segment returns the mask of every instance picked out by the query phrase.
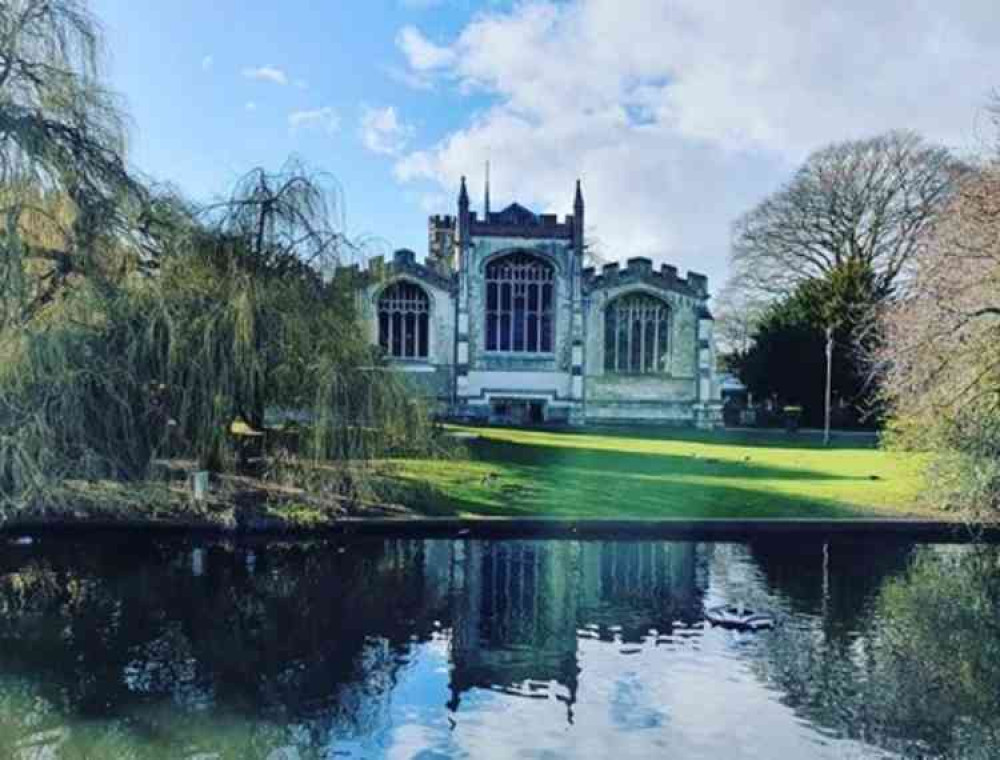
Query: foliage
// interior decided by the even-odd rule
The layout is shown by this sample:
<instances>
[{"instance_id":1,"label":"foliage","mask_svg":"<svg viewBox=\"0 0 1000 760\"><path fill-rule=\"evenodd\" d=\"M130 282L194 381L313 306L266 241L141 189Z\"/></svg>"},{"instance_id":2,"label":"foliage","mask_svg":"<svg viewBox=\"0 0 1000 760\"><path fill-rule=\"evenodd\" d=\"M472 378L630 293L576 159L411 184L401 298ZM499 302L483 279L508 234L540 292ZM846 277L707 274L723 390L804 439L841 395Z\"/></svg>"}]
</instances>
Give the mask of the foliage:
<instances>
[{"instance_id":1,"label":"foliage","mask_svg":"<svg viewBox=\"0 0 1000 760\"><path fill-rule=\"evenodd\" d=\"M737 372L755 395L804 404L808 424L822 424L825 401L826 329L834 329L833 393L841 400L834 407L834 425L876 419L875 390L867 364L877 342L873 316L876 306L887 301L910 274L920 241L967 168L942 147L931 145L910 132L892 132L872 138L833 144L812 154L787 184L738 220L734 227L733 270L720 311L722 335L731 353L725 364Z\"/></svg>"},{"instance_id":2,"label":"foliage","mask_svg":"<svg viewBox=\"0 0 1000 760\"><path fill-rule=\"evenodd\" d=\"M11 0L0 5L0 188L0 252L4 270L0 282L0 326L32 319L73 280L81 276L98 277L121 268L119 244L144 206L145 190L128 172L124 158L125 130L123 114L116 101L100 82L101 36L98 24L81 0Z\"/></svg>"},{"instance_id":3,"label":"foliage","mask_svg":"<svg viewBox=\"0 0 1000 760\"><path fill-rule=\"evenodd\" d=\"M844 265L856 265L873 273L875 291L881 298L891 292L900 277L906 273L922 235L965 167L944 148L928 144L910 132L892 132L872 138L833 144L810 155L791 181L736 222L734 228L732 284L746 292L768 298L783 297L804 283L824 279Z\"/></svg>"},{"instance_id":4,"label":"foliage","mask_svg":"<svg viewBox=\"0 0 1000 760\"><path fill-rule=\"evenodd\" d=\"M789 297L771 305L760 319L749 348L734 355L730 360L743 382L757 398L777 398L780 403L792 402L804 406L806 423L820 425L823 418L826 369L826 327L833 328L834 345L832 386L838 409L835 426L874 421L876 412L874 388L869 377L866 355L861 349L872 345L875 333L871 326L877 296L874 272L858 262L849 262L832 271L822 279L803 282Z\"/></svg>"},{"instance_id":5,"label":"foliage","mask_svg":"<svg viewBox=\"0 0 1000 760\"><path fill-rule=\"evenodd\" d=\"M894 728L900 735L916 737L937 757L993 757L1000 737L997 703L1000 686L1000 571L994 547L982 546L960 553L924 550L904 577L889 582L879 595L876 603L883 626L878 630L879 645L871 680L875 685L865 702L882 724Z\"/></svg>"},{"instance_id":6,"label":"foliage","mask_svg":"<svg viewBox=\"0 0 1000 760\"><path fill-rule=\"evenodd\" d=\"M881 324L884 335L878 355L886 402L893 411L894 440L898 445L937 452L928 497L945 508L961 509L973 519L995 519L1000 511L1000 281L1000 164L991 164L964 181L945 212L930 231L918 253L913 281L899 300L883 311Z\"/></svg>"},{"instance_id":7,"label":"foliage","mask_svg":"<svg viewBox=\"0 0 1000 760\"><path fill-rule=\"evenodd\" d=\"M36 330L21 329L0 334L0 506L6 507L16 500L34 500L68 477L138 477L148 462L155 448L154 431L146 423L145 376L152 359L149 342L144 340L146 324L142 299L129 300L117 298L103 302L103 314L95 315L85 304L92 299L81 294L58 322Z\"/></svg>"},{"instance_id":8,"label":"foliage","mask_svg":"<svg viewBox=\"0 0 1000 760\"><path fill-rule=\"evenodd\" d=\"M285 436L301 461L366 461L392 453L430 453L433 441L426 413L379 362L358 324L352 284L341 277L323 278L323 267L333 267L342 246L328 218L327 198L320 185L296 166L276 175L255 170L241 183L231 201L197 214L172 206L156 278L132 278L118 289L80 287L42 327L9 330L0 337L0 353L5 359L0 382L0 504L10 507L24 502L45 503L67 478L143 479L157 456L193 457L210 469L228 469L234 465L235 445L226 428L238 416L260 430L268 409L292 410L300 421L299 429ZM338 470L337 495L355 498L364 494L365 472ZM272 477L325 480L316 468L299 465L270 472Z\"/></svg>"},{"instance_id":9,"label":"foliage","mask_svg":"<svg viewBox=\"0 0 1000 760\"><path fill-rule=\"evenodd\" d=\"M276 173L254 170L240 181L229 199L200 208L169 192L151 191L129 173L124 155L125 117L100 80L101 40L100 27L82 0L14 0L0 5L0 399L0 512L28 504L50 506L60 501L70 480L145 480L158 457L188 457L213 470L229 469L243 455L226 431L237 417L259 432L269 410L289 413L298 423L258 458L270 464L267 476L328 489L337 499L364 499L372 478L363 463L388 454L429 453L436 444L425 412L373 354L355 312L355 282L334 275L340 262L357 249L340 231L336 191L329 179L293 163ZM315 465L333 461L348 465L324 469Z\"/></svg>"}]
</instances>

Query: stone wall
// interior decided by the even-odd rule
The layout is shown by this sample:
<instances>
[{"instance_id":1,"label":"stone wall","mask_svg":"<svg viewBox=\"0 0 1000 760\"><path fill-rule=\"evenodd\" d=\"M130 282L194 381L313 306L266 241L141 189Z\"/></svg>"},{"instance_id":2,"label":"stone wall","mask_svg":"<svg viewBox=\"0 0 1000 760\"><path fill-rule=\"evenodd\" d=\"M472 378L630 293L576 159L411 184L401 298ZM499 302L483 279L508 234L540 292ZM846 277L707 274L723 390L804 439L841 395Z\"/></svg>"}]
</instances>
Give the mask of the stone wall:
<instances>
[{"instance_id":1,"label":"stone wall","mask_svg":"<svg viewBox=\"0 0 1000 760\"><path fill-rule=\"evenodd\" d=\"M428 296L430 303L428 339L428 355L426 359L389 359L392 366L397 369L417 394L426 398L442 413L446 413L452 404L455 342L455 303L450 282L412 261L409 256L397 256L392 265L385 266L376 258L369 267L367 284L361 292L359 305L372 343L377 345L379 337L377 304L382 291L395 282L408 281L420 286Z\"/></svg>"},{"instance_id":2,"label":"stone wall","mask_svg":"<svg viewBox=\"0 0 1000 760\"><path fill-rule=\"evenodd\" d=\"M714 381L714 353L711 342L711 318L705 305L707 298L707 280L699 274L689 273L686 279L680 278L673 266L665 265L657 272L647 258L630 259L624 270L616 264L607 264L599 275L588 269L584 274L585 296L585 356L584 379L585 416L586 420L700 424L705 415L701 407L717 398L717 387ZM605 310L616 298L633 293L647 293L664 301L670 309L670 332L665 370L662 374L629 375L605 372Z\"/></svg>"},{"instance_id":3,"label":"stone wall","mask_svg":"<svg viewBox=\"0 0 1000 760\"><path fill-rule=\"evenodd\" d=\"M585 407L586 421L606 424L619 423L635 424L640 423L691 426L698 422L694 406L691 401L673 402L660 400L654 401L621 400L615 401L603 400L599 401L588 399Z\"/></svg>"},{"instance_id":4,"label":"stone wall","mask_svg":"<svg viewBox=\"0 0 1000 760\"><path fill-rule=\"evenodd\" d=\"M483 369L526 368L525 363L538 370L569 372L571 365L571 311L569 307L572 283L566 276L572 268L572 248L563 241L535 242L529 244L517 238L492 237L473 240L468 259L469 358L470 370ZM556 284L555 293L556 315L554 350L552 358L527 356L522 354L504 357L495 353L486 354L484 340L485 318L485 268L488 261L515 251L523 251L537 256L552 264L556 270Z\"/></svg>"},{"instance_id":5,"label":"stone wall","mask_svg":"<svg viewBox=\"0 0 1000 760\"><path fill-rule=\"evenodd\" d=\"M641 283L630 283L592 291L585 302L586 338L585 378L604 377L605 348L604 313L608 305L618 297L632 293L648 293L666 302L670 309L670 335L668 345L668 359L665 378L676 380L687 380L691 388L691 399L695 396L694 381L697 375L698 309L702 308L701 300ZM638 378L641 387L646 378Z\"/></svg>"},{"instance_id":6,"label":"stone wall","mask_svg":"<svg viewBox=\"0 0 1000 760\"><path fill-rule=\"evenodd\" d=\"M701 306L701 299L639 282L621 284L592 291L586 302L586 340L584 381L586 418L591 419L654 419L675 421L692 420L690 405L698 401L698 322L697 311ZM605 342L604 315L606 307L619 296L637 292L647 292L665 301L670 309L670 333L665 374L653 375L620 375L605 372Z\"/></svg>"},{"instance_id":7,"label":"stone wall","mask_svg":"<svg viewBox=\"0 0 1000 760\"><path fill-rule=\"evenodd\" d=\"M491 397L534 397L547 399L550 409L569 403L571 394L572 342L570 301L572 294L573 250L566 240L527 241L521 238L492 236L472 239L468 254L465 281L468 292L468 312L469 370L466 397L471 406L485 406ZM491 259L517 251L528 252L551 263L556 271L555 303L556 307L553 352L551 356L534 356L524 354L485 352L485 266Z\"/></svg>"},{"instance_id":8,"label":"stone wall","mask_svg":"<svg viewBox=\"0 0 1000 760\"><path fill-rule=\"evenodd\" d=\"M656 271L648 259L634 257L623 269L616 264L605 265L599 274L590 269L582 270L572 241L564 236L542 239L492 234L470 238L462 272L451 273L438 250L432 267L417 264L411 251L398 251L389 265L375 258L366 272L354 273L365 283L360 296L373 343L378 341L377 301L384 287L402 279L421 286L431 301L428 358L391 361L417 394L433 400L441 413L485 421L490 419L491 401L513 402L544 401L547 421L640 422L717 425L718 385L715 378L712 320L707 308L707 279L693 272L679 278L676 269L666 264ZM492 258L519 251L530 253L550 262L556 270L554 348L552 355L506 354L485 351L485 266ZM605 308L619 296L643 291L664 300L671 312L667 362L662 374L628 375L604 372ZM450 234L450 218L435 220L437 225ZM464 292L467 311L459 316L456 310ZM574 300L583 310L574 327Z\"/></svg>"}]
</instances>

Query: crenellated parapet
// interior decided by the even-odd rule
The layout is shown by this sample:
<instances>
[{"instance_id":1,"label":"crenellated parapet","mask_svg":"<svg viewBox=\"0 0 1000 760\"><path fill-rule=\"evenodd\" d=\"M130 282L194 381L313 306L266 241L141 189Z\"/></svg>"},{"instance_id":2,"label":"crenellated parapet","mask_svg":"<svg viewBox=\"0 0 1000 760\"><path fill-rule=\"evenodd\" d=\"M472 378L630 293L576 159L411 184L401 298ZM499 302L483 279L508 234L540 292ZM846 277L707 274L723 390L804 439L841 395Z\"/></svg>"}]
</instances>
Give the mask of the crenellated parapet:
<instances>
[{"instance_id":1,"label":"crenellated parapet","mask_svg":"<svg viewBox=\"0 0 1000 760\"><path fill-rule=\"evenodd\" d=\"M417 262L415 253L408 249L400 249L394 252L391 260L387 262L383 256L375 256L368 260L367 267L363 269L357 264L337 268L335 277L348 278L355 287L363 288L377 282L384 281L403 275L435 286L443 290L454 291L457 281L457 275L445 275L433 268Z\"/></svg>"},{"instance_id":2,"label":"crenellated parapet","mask_svg":"<svg viewBox=\"0 0 1000 760\"><path fill-rule=\"evenodd\" d=\"M470 234L475 237L514 237L544 239L561 239L572 240L574 235L574 215L567 215L561 221L557 214L536 214L516 202L499 212L489 212L481 219L477 212L470 212L469 218Z\"/></svg>"},{"instance_id":3,"label":"crenellated parapet","mask_svg":"<svg viewBox=\"0 0 1000 760\"><path fill-rule=\"evenodd\" d=\"M655 269L651 259L643 257L633 257L628 260L624 268L617 262L605 264L599 272L593 267L585 268L582 273L584 291L588 293L603 289L614 288L634 283L644 283L654 287L673 291L695 298L704 300L708 298L708 281L705 275L690 271L685 278L679 277L677 267L663 263L659 269Z\"/></svg>"},{"instance_id":4,"label":"crenellated parapet","mask_svg":"<svg viewBox=\"0 0 1000 760\"><path fill-rule=\"evenodd\" d=\"M389 366L441 414L463 420L511 423L605 423L718 424L718 389L707 277L693 271L681 276L676 267L639 256L597 268L586 268L585 201L577 180L571 214L536 213L515 202L498 211L491 210L488 180L479 212L473 210L465 177L461 179L455 213L428 216L426 260L407 248L338 270L336 276L357 289L356 304L371 342L384 353Z\"/></svg>"}]
</instances>

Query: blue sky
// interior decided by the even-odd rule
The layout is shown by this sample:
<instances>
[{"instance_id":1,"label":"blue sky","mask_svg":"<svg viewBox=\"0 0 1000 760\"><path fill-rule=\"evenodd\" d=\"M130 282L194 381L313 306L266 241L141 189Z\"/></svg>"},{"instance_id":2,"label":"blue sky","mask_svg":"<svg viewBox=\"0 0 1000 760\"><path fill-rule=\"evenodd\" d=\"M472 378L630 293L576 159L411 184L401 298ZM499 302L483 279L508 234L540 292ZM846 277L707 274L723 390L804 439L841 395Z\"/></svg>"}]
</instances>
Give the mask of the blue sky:
<instances>
[{"instance_id":1,"label":"blue sky","mask_svg":"<svg viewBox=\"0 0 1000 760\"><path fill-rule=\"evenodd\" d=\"M258 2L175 0L163 4L130 0L95 0L94 9L106 27L112 85L123 94L132 117L131 158L136 165L159 179L173 182L186 192L202 199L226 192L240 175L257 165L276 169L292 154L303 158L311 167L330 172L342 187L350 233L381 236L392 247L408 246L422 252L426 245L426 212L422 209L420 183L403 188L394 180L392 156L365 149L359 130L363 108L395 108L413 127L413 139L427 138L461 126L472 104L456 93L438 92L433 100L402 82L391 72L405 70L405 59L394 43L399 27L415 21L444 36L457 30L469 11L431 12L425 6L388 2ZM266 67L284 73L287 84L249 77L246 71ZM298 113L308 116L297 128L289 122ZM331 108L332 119L317 114Z\"/></svg>"},{"instance_id":2,"label":"blue sky","mask_svg":"<svg viewBox=\"0 0 1000 760\"><path fill-rule=\"evenodd\" d=\"M831 141L907 127L964 152L981 148L985 140L984 107L1000 82L1000 48L992 37L997 24L990 0L965 0L955 3L849 0L760 0L752 5L709 0L534 0L476 3L471 0L292 0L288 2L93 0L93 8L107 28L110 82L125 98L133 123L130 157L137 167L199 199L222 194L246 171L258 165L276 169L292 154L336 177L342 188L349 234L381 237L386 248L409 247L424 255L427 213L452 212L459 175L468 174L477 200L486 158L492 161L494 205L516 199L542 212L569 213L575 177L583 177L589 229L611 260L643 255L709 274L715 290L727 273L730 225L737 216L783 183L808 152Z\"/></svg>"}]
</instances>

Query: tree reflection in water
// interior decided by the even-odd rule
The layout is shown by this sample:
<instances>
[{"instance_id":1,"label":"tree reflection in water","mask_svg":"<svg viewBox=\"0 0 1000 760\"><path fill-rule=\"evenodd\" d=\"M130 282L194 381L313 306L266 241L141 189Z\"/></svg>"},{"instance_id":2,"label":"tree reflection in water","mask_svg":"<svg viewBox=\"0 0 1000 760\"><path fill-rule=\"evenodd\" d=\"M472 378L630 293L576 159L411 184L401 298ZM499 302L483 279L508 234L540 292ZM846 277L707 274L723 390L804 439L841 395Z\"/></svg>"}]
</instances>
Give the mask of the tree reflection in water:
<instances>
[{"instance_id":1,"label":"tree reflection in water","mask_svg":"<svg viewBox=\"0 0 1000 760\"><path fill-rule=\"evenodd\" d=\"M516 734L530 747L535 726L505 723L499 700L525 700L525 708L542 715L542 704L559 704L565 729L554 746L569 751L574 738L618 731L649 738L651 749L664 731L683 740L683 721L664 689L686 677L691 701L715 688L725 695L734 656L822 736L847 737L902 753L959 756L969 748L997 746L1000 705L1000 570L996 548L880 546L824 542L727 544L642 542L368 540L351 542L187 544L108 539L79 544L46 540L30 547L6 546L0 556L0 755L27 760L44 757L281 757L274 752L295 747L296 757L327 757L334 748L369 756L388 755L402 728L421 724L423 747L462 755L452 732L465 715ZM784 622L776 631L749 640L703 627L702 612L707 604L740 599L776 610ZM778 733L795 724L790 720L761 727Z\"/></svg>"}]
</instances>

